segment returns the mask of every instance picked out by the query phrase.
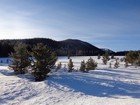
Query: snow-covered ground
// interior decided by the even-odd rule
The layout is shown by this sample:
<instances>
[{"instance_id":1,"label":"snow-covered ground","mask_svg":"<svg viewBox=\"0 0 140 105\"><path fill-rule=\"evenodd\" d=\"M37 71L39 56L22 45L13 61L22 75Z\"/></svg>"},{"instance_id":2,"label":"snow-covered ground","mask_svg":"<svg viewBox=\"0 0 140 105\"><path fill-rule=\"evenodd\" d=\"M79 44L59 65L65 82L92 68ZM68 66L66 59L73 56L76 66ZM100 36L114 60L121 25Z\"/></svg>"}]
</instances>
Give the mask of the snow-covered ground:
<instances>
[{"instance_id":1,"label":"snow-covered ground","mask_svg":"<svg viewBox=\"0 0 140 105\"><path fill-rule=\"evenodd\" d=\"M113 69L114 60L108 61L113 63L112 64L112 68L109 68L109 62L108 65L103 65L102 60L98 60L97 57L92 57L98 62L98 66L97 69L88 73L84 73L76 72L69 73L65 71L61 70L58 70L58 72L54 72L50 73L48 79L47 77L45 81L39 82L34 82L34 80L32 76L28 74L24 75L19 75L17 76L13 75L12 71L8 69L7 62L7 58L1 58L3 62L1 63L0 64L0 105L140 105L140 67L134 68L136 67L131 67L125 68L124 66L124 62L120 62L120 67L117 69ZM85 57L81 56L83 57L71 57L73 60L75 67L75 69L78 69L82 60L86 61L89 57L85 56ZM62 62L63 66L68 63L68 59L65 57L59 57L58 62Z\"/></svg>"}]
</instances>

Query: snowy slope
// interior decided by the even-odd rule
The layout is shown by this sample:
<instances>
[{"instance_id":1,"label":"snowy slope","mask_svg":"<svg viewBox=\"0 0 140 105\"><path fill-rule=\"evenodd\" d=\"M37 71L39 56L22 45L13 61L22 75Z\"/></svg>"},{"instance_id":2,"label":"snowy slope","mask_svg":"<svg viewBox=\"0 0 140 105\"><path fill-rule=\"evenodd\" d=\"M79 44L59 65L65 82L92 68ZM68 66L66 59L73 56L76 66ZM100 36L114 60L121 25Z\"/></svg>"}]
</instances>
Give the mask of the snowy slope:
<instances>
[{"instance_id":1,"label":"snowy slope","mask_svg":"<svg viewBox=\"0 0 140 105\"><path fill-rule=\"evenodd\" d=\"M123 61L118 69L109 68L108 69L109 65L104 65L102 64L102 60L98 60L97 57L93 57L98 63L98 67L95 71L90 71L90 73L85 73L75 72L69 73L62 70L57 71L59 72L54 72L50 73L48 78L44 81L40 82L34 82L33 77L27 74L25 75L19 75L17 76L13 75L12 71L8 69L7 65L4 62L0 64L0 105L140 105L140 68L130 67L126 69L123 65ZM75 69L79 68L80 62L82 60L86 60L90 57L72 57L73 61L74 61ZM59 62L61 61L63 65L68 63L68 61L66 57L60 57L58 61ZM114 60L109 61L113 63L114 63Z\"/></svg>"}]
</instances>

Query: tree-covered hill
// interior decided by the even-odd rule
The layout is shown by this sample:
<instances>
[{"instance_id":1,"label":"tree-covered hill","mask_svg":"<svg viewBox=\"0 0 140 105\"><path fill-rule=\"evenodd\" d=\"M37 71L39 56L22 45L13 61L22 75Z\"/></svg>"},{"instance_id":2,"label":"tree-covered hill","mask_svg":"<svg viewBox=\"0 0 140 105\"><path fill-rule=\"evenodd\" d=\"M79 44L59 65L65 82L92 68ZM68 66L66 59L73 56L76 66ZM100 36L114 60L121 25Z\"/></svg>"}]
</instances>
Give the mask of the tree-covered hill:
<instances>
[{"instance_id":1,"label":"tree-covered hill","mask_svg":"<svg viewBox=\"0 0 140 105\"><path fill-rule=\"evenodd\" d=\"M51 39L45 38L34 38L32 39L23 39L7 40L0 40L0 56L3 57L7 57L9 54L10 53L14 51L13 48L15 45L21 43L21 42L27 44L29 50L35 45L38 43L42 43L46 45L50 48L58 54L56 55L61 55L68 56L66 55L74 56L87 55L85 56L89 55L93 55L102 54L105 52L100 49L94 46L93 45L83 41L74 39L69 39L61 41L56 41Z\"/></svg>"}]
</instances>

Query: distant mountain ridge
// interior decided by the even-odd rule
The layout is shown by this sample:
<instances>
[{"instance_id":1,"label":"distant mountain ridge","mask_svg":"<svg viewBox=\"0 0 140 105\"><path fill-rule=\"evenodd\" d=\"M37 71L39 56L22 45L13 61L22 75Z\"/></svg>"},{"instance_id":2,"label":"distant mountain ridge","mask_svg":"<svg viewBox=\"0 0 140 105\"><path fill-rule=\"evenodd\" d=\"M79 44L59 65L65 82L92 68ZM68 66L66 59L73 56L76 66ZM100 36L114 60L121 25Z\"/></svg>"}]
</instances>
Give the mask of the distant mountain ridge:
<instances>
[{"instance_id":1,"label":"distant mountain ridge","mask_svg":"<svg viewBox=\"0 0 140 105\"><path fill-rule=\"evenodd\" d=\"M75 56L90 56L99 54L103 54L104 52L104 51L95 46L91 44L90 43L75 39L69 39L61 41L56 41L51 39L45 38L33 38L31 39L23 39L7 40L0 40L0 56L8 56L8 54L14 51L13 49L14 45L15 45L21 42L27 44L29 49L30 49L35 45L38 43L43 43L49 47L54 51L58 54L56 55L68 56L66 55Z\"/></svg>"},{"instance_id":2,"label":"distant mountain ridge","mask_svg":"<svg viewBox=\"0 0 140 105\"><path fill-rule=\"evenodd\" d=\"M99 48L102 50L109 53L115 53L115 52L107 48Z\"/></svg>"},{"instance_id":3,"label":"distant mountain ridge","mask_svg":"<svg viewBox=\"0 0 140 105\"><path fill-rule=\"evenodd\" d=\"M56 55L65 56L69 55L72 56L91 56L100 54L101 55L105 53L105 52L109 52L110 54L119 55L123 56L127 54L129 51L125 51L115 52L109 49L105 48L99 48L87 42L76 39L69 39L60 41L56 41L48 38L33 38L29 39L14 39L0 40L0 57L6 57L10 55L8 54L14 51L13 47L17 44L21 42L27 44L29 50L31 50L32 47L38 43L43 43L49 47L54 51L58 54ZM140 50L137 51L140 52Z\"/></svg>"}]
</instances>

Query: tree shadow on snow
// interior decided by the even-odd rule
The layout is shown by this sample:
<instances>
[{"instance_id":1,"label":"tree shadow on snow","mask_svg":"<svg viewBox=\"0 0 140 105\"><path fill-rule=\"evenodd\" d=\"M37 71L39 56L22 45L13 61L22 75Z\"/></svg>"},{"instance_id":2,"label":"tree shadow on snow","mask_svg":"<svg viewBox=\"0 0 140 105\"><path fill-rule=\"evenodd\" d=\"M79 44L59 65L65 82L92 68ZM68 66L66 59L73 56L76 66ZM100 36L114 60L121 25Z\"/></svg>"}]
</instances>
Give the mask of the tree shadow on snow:
<instances>
[{"instance_id":1,"label":"tree shadow on snow","mask_svg":"<svg viewBox=\"0 0 140 105\"><path fill-rule=\"evenodd\" d=\"M47 80L46 84L51 86L55 86L55 84L54 83L63 85L64 86L68 87L76 92L81 92L87 95L97 96L100 97L104 97L119 98L119 96L129 96L135 98L140 98L140 85L136 84L132 84L126 83L122 81L117 81L108 79L96 78L97 77L93 76L97 74L84 73L86 74L76 73L63 73L65 74L58 75L54 75L48 78L48 82ZM102 72L101 75L106 76L111 76L114 74L110 74L108 73ZM57 88L57 85L56 86Z\"/></svg>"},{"instance_id":2,"label":"tree shadow on snow","mask_svg":"<svg viewBox=\"0 0 140 105\"><path fill-rule=\"evenodd\" d=\"M6 70L1 70L0 68L0 73L6 76L13 76L14 73L10 71Z\"/></svg>"}]
</instances>

